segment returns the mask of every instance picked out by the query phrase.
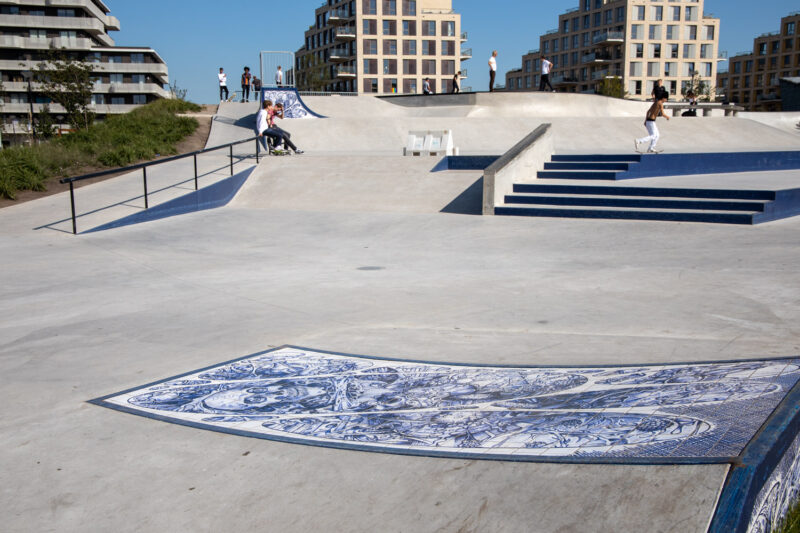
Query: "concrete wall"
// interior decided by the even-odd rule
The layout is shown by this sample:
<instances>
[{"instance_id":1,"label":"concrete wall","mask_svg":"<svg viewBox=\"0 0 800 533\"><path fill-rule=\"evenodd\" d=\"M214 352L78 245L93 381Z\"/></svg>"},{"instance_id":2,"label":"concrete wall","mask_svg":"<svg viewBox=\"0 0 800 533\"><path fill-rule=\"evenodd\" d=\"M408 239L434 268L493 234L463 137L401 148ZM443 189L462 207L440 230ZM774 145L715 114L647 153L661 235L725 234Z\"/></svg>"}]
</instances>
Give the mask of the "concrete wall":
<instances>
[{"instance_id":1,"label":"concrete wall","mask_svg":"<svg viewBox=\"0 0 800 533\"><path fill-rule=\"evenodd\" d=\"M552 132L550 124L542 124L484 171L483 198L483 215L494 215L494 207L503 203L505 195L511 193L514 183L526 182L535 179L537 170L543 168L544 162L549 161L555 150Z\"/></svg>"}]
</instances>

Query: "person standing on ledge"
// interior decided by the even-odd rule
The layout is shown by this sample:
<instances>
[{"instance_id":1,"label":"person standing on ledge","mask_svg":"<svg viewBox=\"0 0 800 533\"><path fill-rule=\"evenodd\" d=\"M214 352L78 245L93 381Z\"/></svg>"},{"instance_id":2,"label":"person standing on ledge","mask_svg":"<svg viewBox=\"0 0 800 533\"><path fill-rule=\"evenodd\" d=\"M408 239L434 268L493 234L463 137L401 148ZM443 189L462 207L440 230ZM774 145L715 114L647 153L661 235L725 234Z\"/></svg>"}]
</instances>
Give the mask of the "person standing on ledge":
<instances>
[{"instance_id":1,"label":"person standing on ledge","mask_svg":"<svg viewBox=\"0 0 800 533\"><path fill-rule=\"evenodd\" d=\"M279 65L276 72L275 76L275 80L277 87L281 87L283 83L283 76L282 67Z\"/></svg>"},{"instance_id":2,"label":"person standing on ledge","mask_svg":"<svg viewBox=\"0 0 800 533\"><path fill-rule=\"evenodd\" d=\"M656 124L656 119L661 116L670 121L670 117L663 113L663 107L669 97L662 95L660 99L654 103L649 109L646 115L646 119L644 124L650 136L635 140L635 148L638 153L640 144L647 142L651 143L647 151L649 153L659 153L660 151L656 149L660 134Z\"/></svg>"},{"instance_id":3,"label":"person standing on ledge","mask_svg":"<svg viewBox=\"0 0 800 533\"><path fill-rule=\"evenodd\" d=\"M489 68L489 75L490 79L489 84L489 92L494 92L494 86L496 75L497 67L497 63L496 59L498 52L494 50L488 62Z\"/></svg>"},{"instance_id":4,"label":"person standing on ledge","mask_svg":"<svg viewBox=\"0 0 800 533\"><path fill-rule=\"evenodd\" d=\"M451 91L453 94L460 93L460 88L459 84L461 73L461 71L458 71L454 76L453 80L452 91Z\"/></svg>"},{"instance_id":5,"label":"person standing on ledge","mask_svg":"<svg viewBox=\"0 0 800 533\"><path fill-rule=\"evenodd\" d=\"M220 68L218 76L219 83L220 97L221 102L228 99L229 95L227 87L227 76L224 72L224 68ZM224 93L224 99L223 96L223 91Z\"/></svg>"},{"instance_id":6,"label":"person standing on ledge","mask_svg":"<svg viewBox=\"0 0 800 533\"><path fill-rule=\"evenodd\" d=\"M425 78L423 82L423 93L424 95L428 95L432 94L429 78Z\"/></svg>"},{"instance_id":7,"label":"person standing on ledge","mask_svg":"<svg viewBox=\"0 0 800 533\"><path fill-rule=\"evenodd\" d=\"M242 97L242 102L249 102L249 96L252 78L249 67L245 66L244 71L241 77Z\"/></svg>"},{"instance_id":8,"label":"person standing on ledge","mask_svg":"<svg viewBox=\"0 0 800 533\"><path fill-rule=\"evenodd\" d=\"M541 74L539 90L540 92L545 90L545 86L549 87L551 91L556 92L550 82L549 76L553 63L548 60L547 57L542 57L541 64Z\"/></svg>"}]
</instances>

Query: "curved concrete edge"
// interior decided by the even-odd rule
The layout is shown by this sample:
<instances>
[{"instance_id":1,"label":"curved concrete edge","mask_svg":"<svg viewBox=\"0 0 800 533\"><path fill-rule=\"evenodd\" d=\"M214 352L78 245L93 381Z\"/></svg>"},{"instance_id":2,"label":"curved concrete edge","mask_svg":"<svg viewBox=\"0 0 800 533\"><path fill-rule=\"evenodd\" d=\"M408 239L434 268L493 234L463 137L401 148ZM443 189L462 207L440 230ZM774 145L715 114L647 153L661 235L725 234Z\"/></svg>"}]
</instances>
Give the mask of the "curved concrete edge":
<instances>
[{"instance_id":1,"label":"curved concrete edge","mask_svg":"<svg viewBox=\"0 0 800 533\"><path fill-rule=\"evenodd\" d=\"M740 458L735 461L726 481L708 532L713 533L748 533L757 502L763 497L762 491L771 489L770 479L785 459L796 465L796 447L791 446L800 436L800 384L796 384L787 395L759 432L745 448Z\"/></svg>"},{"instance_id":2,"label":"curved concrete edge","mask_svg":"<svg viewBox=\"0 0 800 533\"><path fill-rule=\"evenodd\" d=\"M232 200L252 173L255 167L251 167L219 182L145 210L96 227L80 233L83 234L92 233L171 217L198 211L212 209L225 206Z\"/></svg>"},{"instance_id":3,"label":"curved concrete edge","mask_svg":"<svg viewBox=\"0 0 800 533\"><path fill-rule=\"evenodd\" d=\"M555 153L551 124L547 123L539 126L487 168L484 172L483 191L483 206L482 211L484 215L494 215L496 206L501 205L504 201L505 195L512 193L514 182L529 181L544 164Z\"/></svg>"}]
</instances>

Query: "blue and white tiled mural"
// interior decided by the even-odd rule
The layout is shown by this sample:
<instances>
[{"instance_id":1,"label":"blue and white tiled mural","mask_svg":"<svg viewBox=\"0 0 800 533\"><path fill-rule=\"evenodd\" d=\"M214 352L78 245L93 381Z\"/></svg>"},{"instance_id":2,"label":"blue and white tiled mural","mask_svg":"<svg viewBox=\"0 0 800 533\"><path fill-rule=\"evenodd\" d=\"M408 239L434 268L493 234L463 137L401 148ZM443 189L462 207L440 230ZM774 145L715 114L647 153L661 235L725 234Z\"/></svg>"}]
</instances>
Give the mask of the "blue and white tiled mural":
<instances>
[{"instance_id":1,"label":"blue and white tiled mural","mask_svg":"<svg viewBox=\"0 0 800 533\"><path fill-rule=\"evenodd\" d=\"M262 89L262 102L265 100L270 100L275 104L279 103L283 104L284 110L284 117L288 119L299 119L321 117L309 109L304 103L297 90L288 88L284 89L272 88L274 89Z\"/></svg>"},{"instance_id":2,"label":"blue and white tiled mural","mask_svg":"<svg viewBox=\"0 0 800 533\"><path fill-rule=\"evenodd\" d=\"M800 435L798 435L793 442L767 480L756 498L748 528L746 533L769 533L775 529L786 515L791 505L795 503L800 495Z\"/></svg>"},{"instance_id":3,"label":"blue and white tiled mural","mask_svg":"<svg viewBox=\"0 0 800 533\"><path fill-rule=\"evenodd\" d=\"M97 400L101 405L189 425L269 439L377 451L458 457L465 456L535 461L544 460L672 462L691 459L719 463L738 455L800 376L800 359L650 366L563 368L468 366L379 359L326 353L302 348L285 347Z\"/></svg>"}]
</instances>

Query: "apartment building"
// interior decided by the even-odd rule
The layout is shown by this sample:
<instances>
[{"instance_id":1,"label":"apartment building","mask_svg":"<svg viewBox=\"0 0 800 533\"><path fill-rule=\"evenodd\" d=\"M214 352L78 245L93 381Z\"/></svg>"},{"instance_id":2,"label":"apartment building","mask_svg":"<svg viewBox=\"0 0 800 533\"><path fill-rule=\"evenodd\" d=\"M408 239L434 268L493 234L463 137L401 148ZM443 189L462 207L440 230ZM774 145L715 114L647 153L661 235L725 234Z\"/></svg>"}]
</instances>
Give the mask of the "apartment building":
<instances>
[{"instance_id":1,"label":"apartment building","mask_svg":"<svg viewBox=\"0 0 800 533\"><path fill-rule=\"evenodd\" d=\"M468 36L461 32L461 17L452 8L452 0L328 0L315 10L315 23L305 33L305 44L296 54L297 85L302 90L314 90L385 94L410 94L421 93L424 79L429 78L433 92L450 92L455 74L461 70L464 79L467 73L461 66L463 61L470 59L472 50L461 48Z\"/></svg>"},{"instance_id":2,"label":"apartment building","mask_svg":"<svg viewBox=\"0 0 800 533\"><path fill-rule=\"evenodd\" d=\"M679 95L695 73L710 87L714 88L721 54L718 49L720 20L704 13L704 0L580 0L579 6L559 15L558 27L540 37L538 49L530 51L522 57L522 66L506 74L506 91L538 91L542 58L546 56L553 64L550 78L555 90L562 92L597 92L604 79L620 78L623 90L628 98L643 100L648 99L657 80L661 78L671 95Z\"/></svg>"},{"instance_id":3,"label":"apartment building","mask_svg":"<svg viewBox=\"0 0 800 533\"><path fill-rule=\"evenodd\" d=\"M163 59L150 47L117 47L107 32L120 30L120 22L109 14L109 8L100 0L0 0L0 67L4 92L0 111L3 121L3 143L8 144L21 136L29 137L31 109L35 115L49 102L48 98L36 92L36 83L28 83L37 64L45 59L49 49L58 48L74 57L92 62L94 85L92 107L99 117L128 112L137 106L170 95L165 86L168 82L168 69ZM59 125L67 129L61 106L52 104L50 110Z\"/></svg>"},{"instance_id":4,"label":"apartment building","mask_svg":"<svg viewBox=\"0 0 800 533\"><path fill-rule=\"evenodd\" d=\"M755 38L752 51L737 54L729 60L728 72L718 74L718 87L728 100L739 104L752 111L779 111L784 107L781 95L781 78L800 77L800 38L797 33L800 23L800 11L781 18L780 31L763 34Z\"/></svg>"}]
</instances>

